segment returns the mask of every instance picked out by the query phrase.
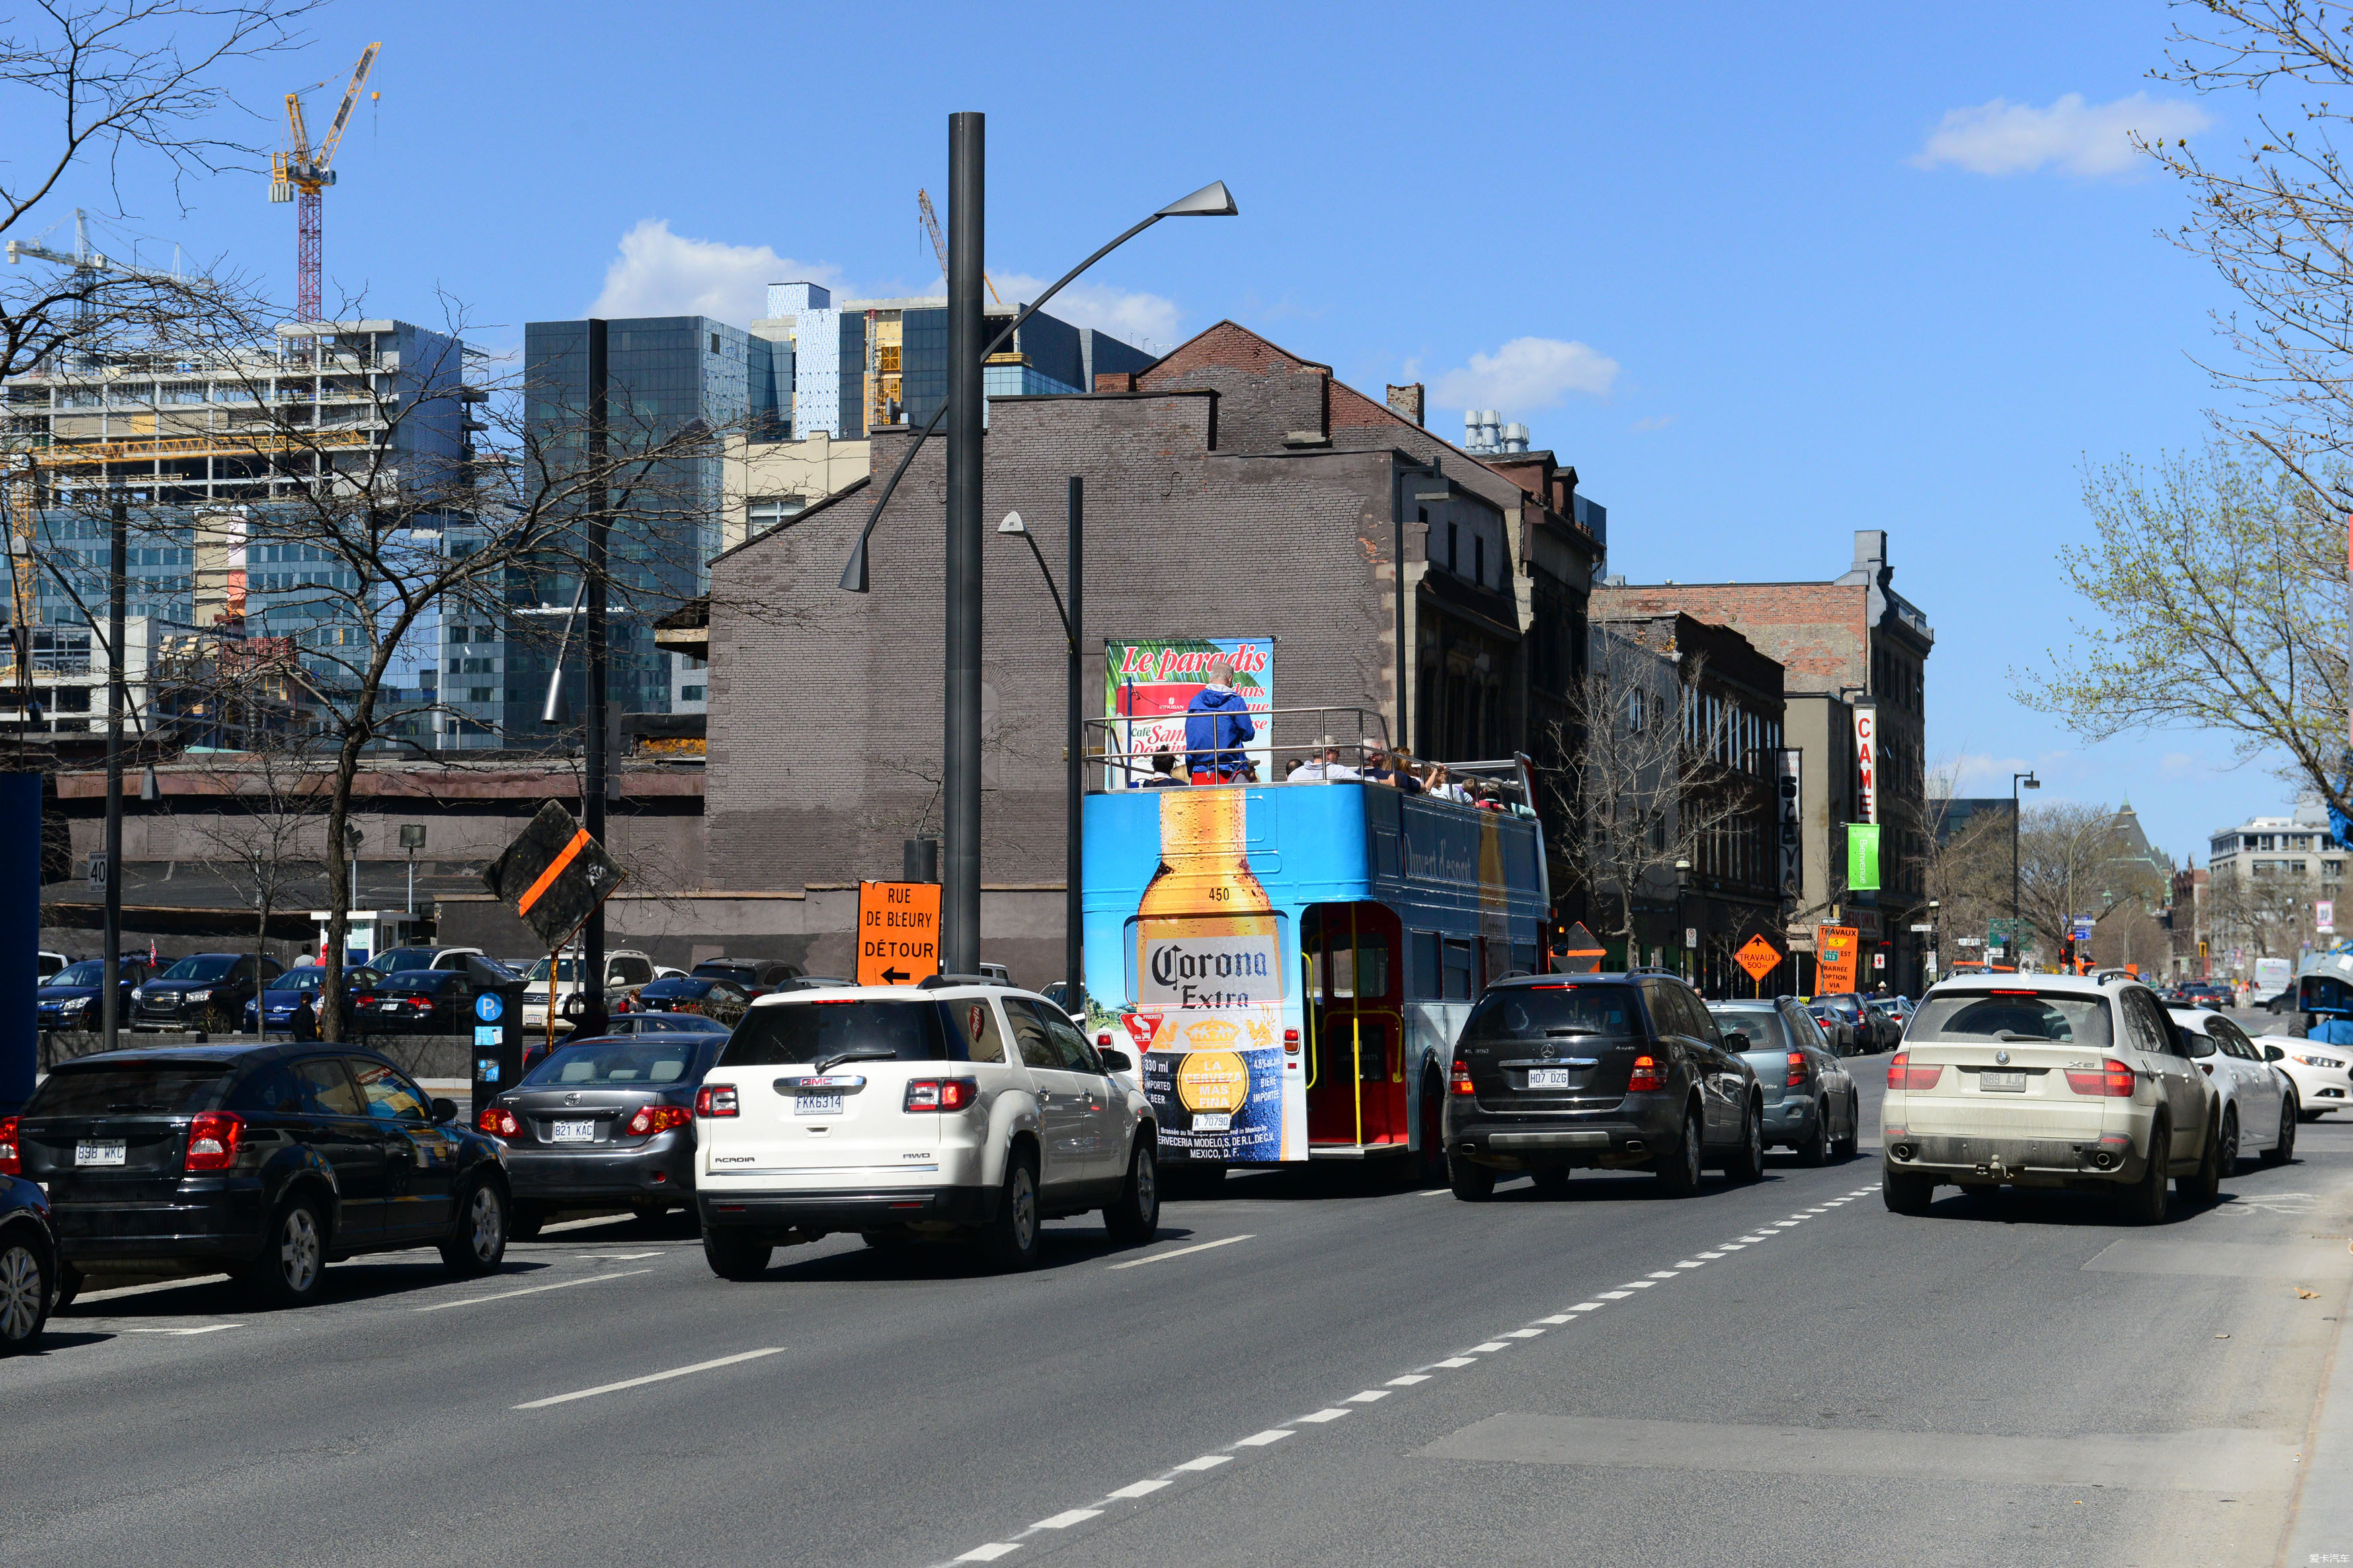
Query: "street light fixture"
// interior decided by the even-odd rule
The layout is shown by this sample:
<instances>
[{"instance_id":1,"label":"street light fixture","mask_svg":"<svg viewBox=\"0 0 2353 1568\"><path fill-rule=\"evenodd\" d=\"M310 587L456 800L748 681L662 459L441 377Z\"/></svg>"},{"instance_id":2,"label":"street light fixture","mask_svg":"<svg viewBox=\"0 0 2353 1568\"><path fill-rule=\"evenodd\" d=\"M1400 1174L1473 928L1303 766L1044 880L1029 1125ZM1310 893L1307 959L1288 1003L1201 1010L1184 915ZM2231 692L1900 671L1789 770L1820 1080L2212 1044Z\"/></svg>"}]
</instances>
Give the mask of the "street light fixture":
<instances>
[{"instance_id":1,"label":"street light fixture","mask_svg":"<svg viewBox=\"0 0 2353 1568\"><path fill-rule=\"evenodd\" d=\"M2022 773L2013 773L2013 902L2010 941L2013 971L2017 969L2022 950L2018 929L2020 919L2020 857L2019 848L2021 812L2020 791L2021 780L2025 788L2040 789L2041 784L2031 770Z\"/></svg>"},{"instance_id":2,"label":"street light fixture","mask_svg":"<svg viewBox=\"0 0 2353 1568\"><path fill-rule=\"evenodd\" d=\"M1018 537L1027 543L1040 569L1066 635L1066 861L1065 1012L1078 1012L1083 1007L1082 935L1082 814L1083 794L1082 742L1082 618L1083 480L1072 475L1067 485L1067 528L1069 599L1066 606L1036 539L1018 511L1008 512L998 525L998 535Z\"/></svg>"}]
</instances>

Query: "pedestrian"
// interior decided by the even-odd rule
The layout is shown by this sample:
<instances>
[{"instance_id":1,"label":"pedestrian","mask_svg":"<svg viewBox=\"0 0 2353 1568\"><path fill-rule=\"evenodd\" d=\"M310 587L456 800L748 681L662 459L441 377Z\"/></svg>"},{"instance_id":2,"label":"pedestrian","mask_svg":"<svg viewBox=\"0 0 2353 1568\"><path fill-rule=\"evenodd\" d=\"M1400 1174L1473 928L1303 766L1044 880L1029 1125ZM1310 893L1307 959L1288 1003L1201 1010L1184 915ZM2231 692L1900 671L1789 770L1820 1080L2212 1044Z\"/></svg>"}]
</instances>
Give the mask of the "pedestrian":
<instances>
[{"instance_id":1,"label":"pedestrian","mask_svg":"<svg viewBox=\"0 0 2353 1568\"><path fill-rule=\"evenodd\" d=\"M312 991L305 990L300 994L300 997L290 1019L290 1027L292 1040L296 1043L315 1043L320 1039L317 1016L312 1001Z\"/></svg>"},{"instance_id":2,"label":"pedestrian","mask_svg":"<svg viewBox=\"0 0 2353 1568\"><path fill-rule=\"evenodd\" d=\"M1154 788L1182 786L1187 781L1176 775L1176 758L1175 754L1165 750L1155 752L1152 761L1152 775L1142 787Z\"/></svg>"},{"instance_id":3,"label":"pedestrian","mask_svg":"<svg viewBox=\"0 0 2353 1568\"><path fill-rule=\"evenodd\" d=\"M1187 764L1194 784L1215 784L1231 782L1242 771L1248 756L1240 746L1256 736L1255 725L1248 714L1246 700L1234 686L1235 672L1229 660L1213 661L1208 669L1209 683L1198 691L1188 705L1186 724Z\"/></svg>"}]
</instances>

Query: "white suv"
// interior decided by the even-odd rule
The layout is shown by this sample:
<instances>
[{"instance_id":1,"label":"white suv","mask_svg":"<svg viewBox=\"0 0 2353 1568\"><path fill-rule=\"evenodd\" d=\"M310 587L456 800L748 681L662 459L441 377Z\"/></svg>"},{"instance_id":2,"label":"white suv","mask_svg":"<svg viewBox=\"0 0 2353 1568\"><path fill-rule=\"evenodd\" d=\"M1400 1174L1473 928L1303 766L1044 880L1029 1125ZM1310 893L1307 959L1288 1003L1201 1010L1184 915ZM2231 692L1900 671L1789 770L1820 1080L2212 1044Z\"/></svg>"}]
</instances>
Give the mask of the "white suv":
<instances>
[{"instance_id":1,"label":"white suv","mask_svg":"<svg viewBox=\"0 0 2353 1568\"><path fill-rule=\"evenodd\" d=\"M704 1080L697 1097L697 1199L706 1255L715 1273L730 1280L757 1278L776 1247L855 1229L875 1247L960 1237L977 1239L1000 1268L1024 1268L1036 1261L1041 1221L1100 1207L1113 1240L1135 1245L1151 1239L1158 1225L1155 1122L1124 1052L1095 1048L1050 1001L999 984L933 981L917 987L842 987L783 992L755 999Z\"/></svg>"},{"instance_id":2,"label":"white suv","mask_svg":"<svg viewBox=\"0 0 2353 1568\"><path fill-rule=\"evenodd\" d=\"M1926 1213L1939 1184L1981 1193L2001 1186L2105 1190L2120 1199L2128 1216L2152 1224L2165 1217L2168 1178L2178 1178L2182 1196L2209 1204L2218 1195L2221 1172L2219 1091L2195 1066L2188 1041L2150 989L2136 982L2042 974L1970 977L1935 986L1924 998L1890 1067L1883 1115L1883 1185L1888 1208L1905 1214Z\"/></svg>"}]
</instances>

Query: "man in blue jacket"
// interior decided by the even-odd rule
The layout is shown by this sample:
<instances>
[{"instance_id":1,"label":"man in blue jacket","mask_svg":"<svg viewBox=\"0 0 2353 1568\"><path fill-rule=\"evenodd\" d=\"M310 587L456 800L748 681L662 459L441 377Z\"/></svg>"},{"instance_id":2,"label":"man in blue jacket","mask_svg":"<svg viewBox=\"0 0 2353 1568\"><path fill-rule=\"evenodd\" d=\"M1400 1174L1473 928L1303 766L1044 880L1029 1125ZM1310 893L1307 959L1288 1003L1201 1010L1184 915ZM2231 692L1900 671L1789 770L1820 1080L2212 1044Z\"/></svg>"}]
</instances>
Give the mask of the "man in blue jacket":
<instances>
[{"instance_id":1,"label":"man in blue jacket","mask_svg":"<svg viewBox=\"0 0 2353 1568\"><path fill-rule=\"evenodd\" d=\"M1230 664L1221 661L1209 666L1209 682L1188 704L1186 731L1187 766L1195 784L1229 784L1250 760L1240 745L1255 737L1255 725L1249 716L1245 699L1234 688L1234 672Z\"/></svg>"}]
</instances>

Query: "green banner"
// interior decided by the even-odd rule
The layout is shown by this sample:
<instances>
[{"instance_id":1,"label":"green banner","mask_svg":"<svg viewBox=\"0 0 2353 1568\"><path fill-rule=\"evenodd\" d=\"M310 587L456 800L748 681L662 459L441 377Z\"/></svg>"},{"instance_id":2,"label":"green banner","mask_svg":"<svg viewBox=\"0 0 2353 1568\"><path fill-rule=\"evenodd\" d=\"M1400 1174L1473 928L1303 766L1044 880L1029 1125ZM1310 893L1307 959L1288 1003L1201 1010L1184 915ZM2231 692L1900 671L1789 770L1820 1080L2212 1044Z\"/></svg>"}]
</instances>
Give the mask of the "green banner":
<instances>
[{"instance_id":1,"label":"green banner","mask_svg":"<svg viewBox=\"0 0 2353 1568\"><path fill-rule=\"evenodd\" d=\"M1848 824L1849 882L1850 889L1860 890L1877 889L1880 886L1880 856L1881 826L1876 824Z\"/></svg>"}]
</instances>

